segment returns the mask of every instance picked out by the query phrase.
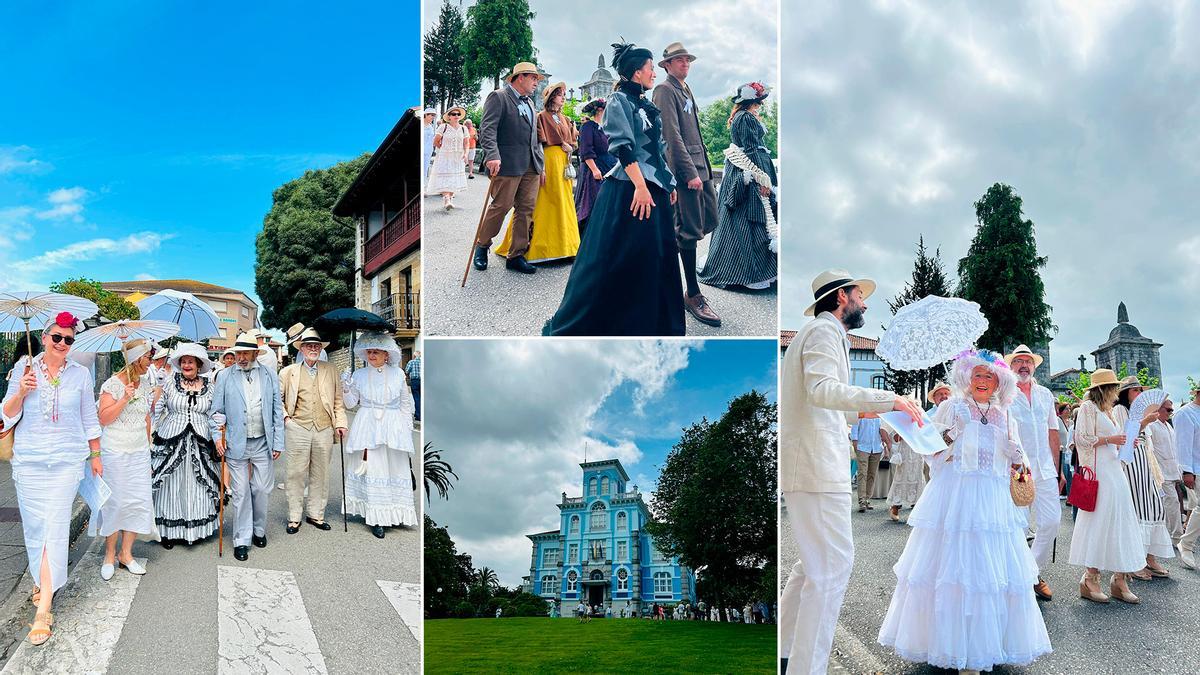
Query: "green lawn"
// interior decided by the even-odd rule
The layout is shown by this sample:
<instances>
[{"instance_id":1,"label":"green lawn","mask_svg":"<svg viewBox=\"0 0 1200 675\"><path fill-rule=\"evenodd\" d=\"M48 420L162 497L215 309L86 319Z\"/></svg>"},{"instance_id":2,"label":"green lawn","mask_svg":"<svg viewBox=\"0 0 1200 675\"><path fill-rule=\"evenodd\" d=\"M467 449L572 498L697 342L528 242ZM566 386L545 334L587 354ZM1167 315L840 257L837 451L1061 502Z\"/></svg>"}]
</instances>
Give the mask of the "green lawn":
<instances>
[{"instance_id":1,"label":"green lawn","mask_svg":"<svg viewBox=\"0 0 1200 675\"><path fill-rule=\"evenodd\" d=\"M573 618L431 619L424 622L425 673L511 672L530 673L552 672L557 673L586 672L590 675L619 672L764 673L776 673L776 626L682 621L652 621L644 619L598 619L582 625Z\"/></svg>"}]
</instances>

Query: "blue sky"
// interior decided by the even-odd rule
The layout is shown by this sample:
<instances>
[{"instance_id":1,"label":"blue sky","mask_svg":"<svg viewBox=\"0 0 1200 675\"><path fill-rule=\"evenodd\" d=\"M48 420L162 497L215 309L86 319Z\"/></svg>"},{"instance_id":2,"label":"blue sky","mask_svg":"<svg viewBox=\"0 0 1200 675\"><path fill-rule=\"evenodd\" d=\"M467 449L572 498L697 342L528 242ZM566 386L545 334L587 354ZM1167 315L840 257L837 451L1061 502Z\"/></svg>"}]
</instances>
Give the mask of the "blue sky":
<instances>
[{"instance_id":1,"label":"blue sky","mask_svg":"<svg viewBox=\"0 0 1200 675\"><path fill-rule=\"evenodd\" d=\"M6 3L0 12L0 69L5 75L5 104L0 106L0 288L40 287L76 275L108 280L136 278L192 278L253 292L254 239L271 204L272 189L312 168L321 168L375 149L406 108L419 104L419 2L358 3L353 13L330 3Z\"/></svg>"},{"instance_id":2,"label":"blue sky","mask_svg":"<svg viewBox=\"0 0 1200 675\"><path fill-rule=\"evenodd\" d=\"M530 549L525 534L557 528L559 494L581 495L581 469L585 445L590 459L619 458L634 482L644 493L652 492L658 471L683 429L705 416L717 420L733 397L755 388L776 401L776 341L528 340L430 340L425 343L425 438L452 464L460 478L448 501L436 500L429 506L430 516L449 529L459 548L473 556L476 565L493 567L505 585L516 585L527 571Z\"/></svg>"}]
</instances>

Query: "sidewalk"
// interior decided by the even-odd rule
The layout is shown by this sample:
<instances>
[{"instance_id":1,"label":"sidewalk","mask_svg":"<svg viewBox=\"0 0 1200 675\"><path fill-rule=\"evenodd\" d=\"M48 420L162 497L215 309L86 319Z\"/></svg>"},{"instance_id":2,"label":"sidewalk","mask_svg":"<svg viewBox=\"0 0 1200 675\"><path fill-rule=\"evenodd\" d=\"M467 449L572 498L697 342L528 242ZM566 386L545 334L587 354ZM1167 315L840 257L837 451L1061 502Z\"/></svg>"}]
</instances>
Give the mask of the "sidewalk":
<instances>
[{"instance_id":1,"label":"sidewalk","mask_svg":"<svg viewBox=\"0 0 1200 675\"><path fill-rule=\"evenodd\" d=\"M25 634L26 624L32 616L33 607L29 600L33 582L28 573L28 561L10 462L4 461L0 463L0 664L8 659ZM82 498L77 498L72 512L71 535L72 544L84 530L91 512Z\"/></svg>"}]
</instances>

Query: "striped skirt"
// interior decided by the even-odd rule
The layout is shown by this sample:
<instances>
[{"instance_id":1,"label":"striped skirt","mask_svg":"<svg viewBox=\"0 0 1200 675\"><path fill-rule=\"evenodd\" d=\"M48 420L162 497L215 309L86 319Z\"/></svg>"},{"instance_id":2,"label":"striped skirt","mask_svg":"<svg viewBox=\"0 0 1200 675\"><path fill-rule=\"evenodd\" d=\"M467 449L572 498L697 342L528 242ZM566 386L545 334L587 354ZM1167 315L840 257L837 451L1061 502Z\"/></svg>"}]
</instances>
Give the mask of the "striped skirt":
<instances>
[{"instance_id":1,"label":"striped skirt","mask_svg":"<svg viewBox=\"0 0 1200 675\"><path fill-rule=\"evenodd\" d=\"M43 550L48 560L52 583L52 593L62 587L68 579L67 566L72 508L80 483L84 476L85 462L69 462L50 466L19 464L12 465L12 473L17 495L29 565L29 571L36 583L40 585L40 569Z\"/></svg>"},{"instance_id":2,"label":"striped skirt","mask_svg":"<svg viewBox=\"0 0 1200 675\"><path fill-rule=\"evenodd\" d=\"M1175 556L1170 536L1165 524L1165 512L1160 487L1154 479L1145 447L1135 447L1133 462L1123 467L1128 480L1135 510L1139 523L1143 543L1148 554L1161 558L1169 558Z\"/></svg>"},{"instance_id":3,"label":"striped skirt","mask_svg":"<svg viewBox=\"0 0 1200 675\"><path fill-rule=\"evenodd\" d=\"M156 435L151 455L152 471L151 477L155 520L161 538L194 542L212 535L217 530L218 502L220 495L220 467L212 458L213 447L211 442L199 436L190 427L173 439L162 439Z\"/></svg>"}]
</instances>

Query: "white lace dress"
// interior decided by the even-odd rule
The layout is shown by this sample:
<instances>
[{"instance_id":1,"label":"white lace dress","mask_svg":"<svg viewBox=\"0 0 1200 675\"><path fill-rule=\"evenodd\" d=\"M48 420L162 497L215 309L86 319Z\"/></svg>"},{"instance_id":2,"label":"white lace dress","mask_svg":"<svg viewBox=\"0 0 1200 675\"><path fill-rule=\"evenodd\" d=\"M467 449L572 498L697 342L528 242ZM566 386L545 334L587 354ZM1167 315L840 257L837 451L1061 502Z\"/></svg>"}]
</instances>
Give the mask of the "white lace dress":
<instances>
[{"instance_id":1,"label":"white lace dress","mask_svg":"<svg viewBox=\"0 0 1200 675\"><path fill-rule=\"evenodd\" d=\"M122 530L147 535L153 539L158 539L151 483L151 447L147 425L153 393L149 378L142 377L132 399L127 403L113 422L102 428L101 442L103 478L113 492L89 526L89 534L107 536ZM101 392L119 401L124 395L125 386L115 374L102 385Z\"/></svg>"},{"instance_id":2,"label":"white lace dress","mask_svg":"<svg viewBox=\"0 0 1200 675\"><path fill-rule=\"evenodd\" d=\"M344 403L348 410L356 409L344 447L346 455L346 514L362 516L368 525L394 526L399 525L416 526L416 515L412 476L414 400L404 374L399 367L389 365L382 368L369 367L358 370L343 382ZM363 460L364 449L367 457Z\"/></svg>"},{"instance_id":3,"label":"white lace dress","mask_svg":"<svg viewBox=\"0 0 1200 675\"><path fill-rule=\"evenodd\" d=\"M898 582L878 637L880 644L891 647L904 659L952 669L988 670L999 664L1027 665L1051 650L1049 637L1032 589L1038 578L1038 568L1024 538L1025 518L1013 503L1009 491L1010 464L1025 463L1014 421L1001 408L979 408L958 397L940 406L934 421L948 430L953 441L949 449L932 458L931 478L907 523L914 528L894 569Z\"/></svg>"},{"instance_id":4,"label":"white lace dress","mask_svg":"<svg viewBox=\"0 0 1200 675\"><path fill-rule=\"evenodd\" d=\"M426 193L432 195L447 193L455 194L467 189L466 159L466 146L469 134L464 126L460 125L456 127L444 123L437 126L436 133L442 136L441 146L437 150L430 173Z\"/></svg>"}]
</instances>

